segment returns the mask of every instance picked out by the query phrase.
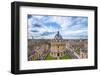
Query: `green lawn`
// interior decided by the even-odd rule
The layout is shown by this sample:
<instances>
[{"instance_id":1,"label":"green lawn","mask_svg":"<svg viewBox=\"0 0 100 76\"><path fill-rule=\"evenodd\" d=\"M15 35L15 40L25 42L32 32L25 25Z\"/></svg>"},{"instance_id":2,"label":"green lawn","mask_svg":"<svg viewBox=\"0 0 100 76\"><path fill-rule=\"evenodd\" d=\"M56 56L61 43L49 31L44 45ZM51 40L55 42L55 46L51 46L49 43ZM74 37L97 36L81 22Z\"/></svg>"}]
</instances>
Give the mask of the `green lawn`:
<instances>
[{"instance_id":1,"label":"green lawn","mask_svg":"<svg viewBox=\"0 0 100 76\"><path fill-rule=\"evenodd\" d=\"M44 59L47 60L55 60L58 59L51 56L50 55L49 53L48 56ZM62 59L70 59L72 58L68 55L66 55L62 57L59 58Z\"/></svg>"},{"instance_id":2,"label":"green lawn","mask_svg":"<svg viewBox=\"0 0 100 76\"><path fill-rule=\"evenodd\" d=\"M68 55L64 55L64 56L59 59L70 59L72 58Z\"/></svg>"},{"instance_id":3,"label":"green lawn","mask_svg":"<svg viewBox=\"0 0 100 76\"><path fill-rule=\"evenodd\" d=\"M55 60L57 59L51 56L50 55L49 53L45 59L46 60Z\"/></svg>"}]
</instances>

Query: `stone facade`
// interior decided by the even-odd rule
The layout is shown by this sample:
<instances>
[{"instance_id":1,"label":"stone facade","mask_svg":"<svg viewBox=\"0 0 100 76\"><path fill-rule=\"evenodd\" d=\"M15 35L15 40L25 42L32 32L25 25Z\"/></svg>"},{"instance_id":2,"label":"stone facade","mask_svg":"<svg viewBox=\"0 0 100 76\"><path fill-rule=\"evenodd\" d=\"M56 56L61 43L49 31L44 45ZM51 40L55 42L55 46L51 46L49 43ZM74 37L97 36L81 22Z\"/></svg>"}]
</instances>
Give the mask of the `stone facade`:
<instances>
[{"instance_id":1,"label":"stone facade","mask_svg":"<svg viewBox=\"0 0 100 76\"><path fill-rule=\"evenodd\" d=\"M66 48L66 44L63 39L59 32L59 30L55 36L55 38L51 40L50 45L51 43L50 54L52 56L58 58L64 56L65 54L66 49L64 48Z\"/></svg>"}]
</instances>

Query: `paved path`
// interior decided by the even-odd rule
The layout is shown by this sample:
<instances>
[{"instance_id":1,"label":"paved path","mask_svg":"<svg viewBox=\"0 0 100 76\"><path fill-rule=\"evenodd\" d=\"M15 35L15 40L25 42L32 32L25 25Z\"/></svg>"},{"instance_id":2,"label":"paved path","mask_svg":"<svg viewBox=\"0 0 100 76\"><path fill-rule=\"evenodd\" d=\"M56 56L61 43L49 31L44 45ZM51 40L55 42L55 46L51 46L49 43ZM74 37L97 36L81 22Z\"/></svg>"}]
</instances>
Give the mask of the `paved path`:
<instances>
[{"instance_id":1,"label":"paved path","mask_svg":"<svg viewBox=\"0 0 100 76\"><path fill-rule=\"evenodd\" d=\"M69 47L67 51L66 49L66 54L70 55L73 59L79 59L80 58L79 55L72 49L70 48Z\"/></svg>"}]
</instances>

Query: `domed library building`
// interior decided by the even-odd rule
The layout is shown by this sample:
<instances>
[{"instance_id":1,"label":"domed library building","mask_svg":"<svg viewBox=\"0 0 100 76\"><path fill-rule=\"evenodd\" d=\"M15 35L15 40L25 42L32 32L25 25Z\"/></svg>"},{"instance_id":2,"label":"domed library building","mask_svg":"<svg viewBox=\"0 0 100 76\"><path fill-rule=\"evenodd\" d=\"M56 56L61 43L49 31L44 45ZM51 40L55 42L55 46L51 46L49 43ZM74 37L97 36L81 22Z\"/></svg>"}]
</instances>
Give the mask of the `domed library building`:
<instances>
[{"instance_id":1,"label":"domed library building","mask_svg":"<svg viewBox=\"0 0 100 76\"><path fill-rule=\"evenodd\" d=\"M60 31L58 31L54 38L54 39L51 40L50 45L51 45L50 52L50 56L55 57L58 59L61 57L63 57L65 54L66 50L65 47L66 49L66 44L63 39L59 32Z\"/></svg>"}]
</instances>

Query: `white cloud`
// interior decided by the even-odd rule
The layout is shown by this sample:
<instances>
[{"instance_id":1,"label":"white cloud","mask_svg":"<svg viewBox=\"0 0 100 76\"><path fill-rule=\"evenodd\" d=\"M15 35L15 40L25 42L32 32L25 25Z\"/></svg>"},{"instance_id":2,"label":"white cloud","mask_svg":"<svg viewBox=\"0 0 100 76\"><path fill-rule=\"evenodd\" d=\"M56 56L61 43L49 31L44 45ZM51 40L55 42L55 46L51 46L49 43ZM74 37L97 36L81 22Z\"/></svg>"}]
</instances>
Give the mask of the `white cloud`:
<instances>
[{"instance_id":1,"label":"white cloud","mask_svg":"<svg viewBox=\"0 0 100 76\"><path fill-rule=\"evenodd\" d=\"M29 38L33 35L37 37L35 38L41 38L41 34L45 32L57 32L58 30L59 29L54 29L54 28L50 26L48 29L48 26L43 23L54 22L55 22L61 26L63 28L60 28L59 30L63 37L67 38L67 36L77 35L77 36L83 33L85 35L87 35L87 26L84 26L83 23L87 21L87 18L81 17L77 17L75 18L67 16L67 17L62 16L64 17L60 16L59 17L57 16L32 16L32 17L28 19L28 34ZM43 38L52 38L54 35L53 34L48 36L43 36ZM34 24L38 24L42 26L40 27L34 27ZM32 30L36 30L39 32L32 32Z\"/></svg>"}]
</instances>

